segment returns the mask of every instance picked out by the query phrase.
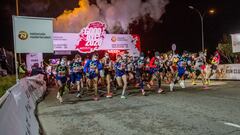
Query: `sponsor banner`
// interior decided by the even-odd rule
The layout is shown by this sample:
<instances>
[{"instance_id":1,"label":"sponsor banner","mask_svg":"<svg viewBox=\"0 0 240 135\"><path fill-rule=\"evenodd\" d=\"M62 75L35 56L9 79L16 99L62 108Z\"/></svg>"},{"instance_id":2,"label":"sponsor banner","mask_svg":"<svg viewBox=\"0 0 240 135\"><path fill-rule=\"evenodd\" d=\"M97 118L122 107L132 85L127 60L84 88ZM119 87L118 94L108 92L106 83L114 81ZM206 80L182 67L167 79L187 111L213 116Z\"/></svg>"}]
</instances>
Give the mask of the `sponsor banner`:
<instances>
[{"instance_id":1,"label":"sponsor banner","mask_svg":"<svg viewBox=\"0 0 240 135\"><path fill-rule=\"evenodd\" d=\"M0 108L0 133L4 135L35 135L39 134L39 130L40 130L38 122L35 116L36 103L43 95L46 89L46 85L44 81L43 80L43 75L39 75L37 76L21 79L20 82L11 89L5 101L1 107Z\"/></svg>"},{"instance_id":2,"label":"sponsor banner","mask_svg":"<svg viewBox=\"0 0 240 135\"><path fill-rule=\"evenodd\" d=\"M89 53L93 52L99 48L102 44L104 37L106 33L105 31L106 29L106 24L99 21L95 21L88 24L87 27L83 28L79 34L79 41L76 45L76 50L77 50L81 53Z\"/></svg>"},{"instance_id":3,"label":"sponsor banner","mask_svg":"<svg viewBox=\"0 0 240 135\"><path fill-rule=\"evenodd\" d=\"M101 50L125 50L129 49L131 44L129 43L132 43L132 36L127 34L107 34L105 37L104 42L103 40L103 45L100 47L98 48Z\"/></svg>"},{"instance_id":4,"label":"sponsor banner","mask_svg":"<svg viewBox=\"0 0 240 135\"><path fill-rule=\"evenodd\" d=\"M211 79L219 79L234 80L240 80L240 64L221 64L223 65L218 65L218 69L217 73L212 76Z\"/></svg>"},{"instance_id":5,"label":"sponsor banner","mask_svg":"<svg viewBox=\"0 0 240 135\"><path fill-rule=\"evenodd\" d=\"M139 56L141 50L140 43L140 37L138 35L122 34L107 34L104 39L102 47L101 45L98 50L128 50L129 54L135 56Z\"/></svg>"},{"instance_id":6,"label":"sponsor banner","mask_svg":"<svg viewBox=\"0 0 240 135\"><path fill-rule=\"evenodd\" d=\"M16 53L40 53L38 52L45 53L52 53L53 51L53 26L52 19L50 18L27 17L24 16L13 16L13 27L14 41L15 49Z\"/></svg>"},{"instance_id":7,"label":"sponsor banner","mask_svg":"<svg viewBox=\"0 0 240 135\"><path fill-rule=\"evenodd\" d=\"M43 54L41 53L29 53L31 54L27 54L26 57L27 70L30 71L31 71L32 67L35 63L38 63L39 66L41 66L41 62L43 62Z\"/></svg>"},{"instance_id":8,"label":"sponsor banner","mask_svg":"<svg viewBox=\"0 0 240 135\"><path fill-rule=\"evenodd\" d=\"M93 51L104 50L112 50L110 51L117 50L128 50L128 51L130 55L139 56L141 49L140 42L140 38L138 35L122 34L105 34L102 44L92 50L91 49L87 49L90 51L86 51L85 49L85 53L89 53ZM77 50L75 45L79 43L78 34L76 33L54 33L54 42L53 40L54 46L54 50L57 51L75 51Z\"/></svg>"},{"instance_id":9,"label":"sponsor banner","mask_svg":"<svg viewBox=\"0 0 240 135\"><path fill-rule=\"evenodd\" d=\"M240 52L240 34L233 34L231 35L232 41L232 50L234 53L239 52Z\"/></svg>"},{"instance_id":10,"label":"sponsor banner","mask_svg":"<svg viewBox=\"0 0 240 135\"><path fill-rule=\"evenodd\" d=\"M78 43L79 39L79 37L77 33L54 33L53 36L53 41L54 51L72 51L76 50L75 44L76 45Z\"/></svg>"}]
</instances>

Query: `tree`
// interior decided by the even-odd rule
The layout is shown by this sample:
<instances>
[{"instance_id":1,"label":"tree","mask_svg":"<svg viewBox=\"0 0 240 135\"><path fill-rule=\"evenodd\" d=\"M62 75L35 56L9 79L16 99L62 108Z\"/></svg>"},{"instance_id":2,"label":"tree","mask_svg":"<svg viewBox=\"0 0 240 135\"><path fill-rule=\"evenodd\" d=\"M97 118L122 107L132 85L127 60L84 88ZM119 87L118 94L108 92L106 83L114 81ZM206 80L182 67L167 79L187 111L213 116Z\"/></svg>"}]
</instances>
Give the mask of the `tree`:
<instances>
[{"instance_id":1,"label":"tree","mask_svg":"<svg viewBox=\"0 0 240 135\"><path fill-rule=\"evenodd\" d=\"M218 45L217 49L223 58L225 58L226 62L227 63L231 64L234 63L233 59L235 55L240 55L240 53L233 53L232 48L231 36L226 34L223 34L223 38L218 44Z\"/></svg>"}]
</instances>

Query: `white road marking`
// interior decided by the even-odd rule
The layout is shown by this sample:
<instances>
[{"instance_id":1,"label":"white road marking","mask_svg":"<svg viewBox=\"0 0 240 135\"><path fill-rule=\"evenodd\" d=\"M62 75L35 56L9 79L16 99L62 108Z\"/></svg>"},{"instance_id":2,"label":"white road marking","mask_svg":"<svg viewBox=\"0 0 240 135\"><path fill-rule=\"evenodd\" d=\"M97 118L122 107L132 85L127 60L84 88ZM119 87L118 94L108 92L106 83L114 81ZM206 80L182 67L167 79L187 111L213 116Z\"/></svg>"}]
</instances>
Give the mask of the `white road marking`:
<instances>
[{"instance_id":1,"label":"white road marking","mask_svg":"<svg viewBox=\"0 0 240 135\"><path fill-rule=\"evenodd\" d=\"M240 125L234 124L235 123L224 122L224 124L230 126L238 128L240 128Z\"/></svg>"}]
</instances>

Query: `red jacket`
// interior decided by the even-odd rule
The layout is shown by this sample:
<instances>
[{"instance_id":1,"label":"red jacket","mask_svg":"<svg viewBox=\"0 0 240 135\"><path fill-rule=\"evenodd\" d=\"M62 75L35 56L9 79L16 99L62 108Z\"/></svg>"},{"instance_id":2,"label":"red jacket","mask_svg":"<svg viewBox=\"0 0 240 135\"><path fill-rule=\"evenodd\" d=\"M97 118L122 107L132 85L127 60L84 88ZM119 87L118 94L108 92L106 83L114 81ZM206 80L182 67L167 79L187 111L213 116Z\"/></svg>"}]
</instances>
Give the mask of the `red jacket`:
<instances>
[{"instance_id":1,"label":"red jacket","mask_svg":"<svg viewBox=\"0 0 240 135\"><path fill-rule=\"evenodd\" d=\"M150 59L150 68L156 68L157 66L155 63L156 58L155 57L152 57L151 61Z\"/></svg>"}]
</instances>

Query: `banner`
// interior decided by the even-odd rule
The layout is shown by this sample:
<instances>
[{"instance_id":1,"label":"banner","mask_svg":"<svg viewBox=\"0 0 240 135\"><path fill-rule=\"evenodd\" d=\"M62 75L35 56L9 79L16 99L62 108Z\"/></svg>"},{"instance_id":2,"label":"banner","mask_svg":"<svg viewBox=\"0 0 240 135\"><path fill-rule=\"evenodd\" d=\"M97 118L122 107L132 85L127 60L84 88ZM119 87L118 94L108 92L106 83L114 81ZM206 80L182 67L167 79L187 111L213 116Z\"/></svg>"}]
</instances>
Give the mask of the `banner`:
<instances>
[{"instance_id":1,"label":"banner","mask_svg":"<svg viewBox=\"0 0 240 135\"><path fill-rule=\"evenodd\" d=\"M43 54L41 53L29 53L31 54L27 54L26 57L27 70L30 71L31 71L32 67L35 63L38 63L39 66L41 66L41 64L43 61Z\"/></svg>"},{"instance_id":2,"label":"banner","mask_svg":"<svg viewBox=\"0 0 240 135\"><path fill-rule=\"evenodd\" d=\"M109 49L114 50L112 49L117 50L126 50L130 48L131 44L133 44L132 40L132 36L127 34L107 34L105 37L104 42L103 40L103 45L100 47L98 48L101 50L111 50Z\"/></svg>"},{"instance_id":3,"label":"banner","mask_svg":"<svg viewBox=\"0 0 240 135\"><path fill-rule=\"evenodd\" d=\"M54 51L72 51L76 50L76 47L75 47L79 40L79 37L77 33L54 33L53 36L53 41Z\"/></svg>"},{"instance_id":4,"label":"banner","mask_svg":"<svg viewBox=\"0 0 240 135\"><path fill-rule=\"evenodd\" d=\"M231 35L232 41L232 49L233 53L240 52L240 34L233 34Z\"/></svg>"},{"instance_id":5,"label":"banner","mask_svg":"<svg viewBox=\"0 0 240 135\"><path fill-rule=\"evenodd\" d=\"M17 16L13 16L13 27L14 41L15 49L16 53L40 53L38 52L45 53L52 53L53 51L53 23L51 18L41 18L33 17Z\"/></svg>"},{"instance_id":6,"label":"banner","mask_svg":"<svg viewBox=\"0 0 240 135\"><path fill-rule=\"evenodd\" d=\"M88 26L82 29L79 35L79 41L76 45L76 49L81 53L89 53L93 52L99 48L102 44L104 37L106 33L105 31L106 29L106 24L99 21L95 21L88 24Z\"/></svg>"},{"instance_id":7,"label":"banner","mask_svg":"<svg viewBox=\"0 0 240 135\"><path fill-rule=\"evenodd\" d=\"M221 65L218 65L218 69L217 73L212 76L211 79L219 79L234 80L240 80L240 64L225 64Z\"/></svg>"},{"instance_id":8,"label":"banner","mask_svg":"<svg viewBox=\"0 0 240 135\"><path fill-rule=\"evenodd\" d=\"M122 34L106 34L105 39L104 37L103 45L99 47L99 50L107 50L111 49L122 50L126 50L131 48L131 46L133 46L138 49L140 49L140 37L138 35Z\"/></svg>"},{"instance_id":9,"label":"banner","mask_svg":"<svg viewBox=\"0 0 240 135\"><path fill-rule=\"evenodd\" d=\"M0 134L3 135L38 135L40 130L38 122L35 116L36 103L43 95L46 89L46 85L44 81L43 80L43 75L39 75L37 76L30 77L22 79L21 78L20 83L19 83L12 88L8 94L5 101L1 107L0 105Z\"/></svg>"},{"instance_id":10,"label":"banner","mask_svg":"<svg viewBox=\"0 0 240 135\"><path fill-rule=\"evenodd\" d=\"M130 55L137 56L135 55L139 56L141 49L140 42L140 38L138 35L124 34L105 34L102 44L97 47L91 49L87 49L90 51L86 51L85 49L85 53L87 52L89 53L93 51L104 50L110 51L119 50L128 50ZM53 43L54 45L54 51L76 51L76 44L80 43L78 38L80 36L76 33L54 33Z\"/></svg>"}]
</instances>

